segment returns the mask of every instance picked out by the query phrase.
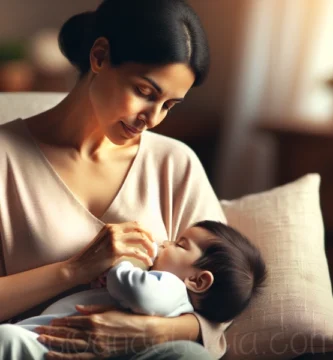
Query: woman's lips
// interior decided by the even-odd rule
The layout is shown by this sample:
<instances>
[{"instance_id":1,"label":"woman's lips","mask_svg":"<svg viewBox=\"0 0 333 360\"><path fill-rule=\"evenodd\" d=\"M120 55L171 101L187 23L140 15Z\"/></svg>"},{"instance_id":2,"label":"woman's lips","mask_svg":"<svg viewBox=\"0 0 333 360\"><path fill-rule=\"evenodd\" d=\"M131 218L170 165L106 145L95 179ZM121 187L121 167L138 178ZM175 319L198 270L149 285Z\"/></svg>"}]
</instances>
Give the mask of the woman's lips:
<instances>
[{"instance_id":1,"label":"woman's lips","mask_svg":"<svg viewBox=\"0 0 333 360\"><path fill-rule=\"evenodd\" d=\"M126 133L127 133L131 136L135 136L141 133L142 131L139 130L131 126L126 124L123 122L121 122L124 129L125 129Z\"/></svg>"}]
</instances>

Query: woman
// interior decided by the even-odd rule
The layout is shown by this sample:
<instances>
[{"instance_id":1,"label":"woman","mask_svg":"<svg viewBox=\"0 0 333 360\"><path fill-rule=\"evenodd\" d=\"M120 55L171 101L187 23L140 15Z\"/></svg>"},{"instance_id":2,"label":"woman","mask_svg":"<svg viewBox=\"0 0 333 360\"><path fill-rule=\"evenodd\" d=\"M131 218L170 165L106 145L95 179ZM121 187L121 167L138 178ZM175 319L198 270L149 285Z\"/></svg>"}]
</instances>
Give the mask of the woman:
<instances>
[{"instance_id":1,"label":"woman","mask_svg":"<svg viewBox=\"0 0 333 360\"><path fill-rule=\"evenodd\" d=\"M81 73L76 86L60 104L45 112L24 120L17 119L0 127L0 174L0 214L2 250L0 286L1 321L38 314L51 301L88 284L111 266L123 255L138 257L149 266L152 253L152 241L175 240L178 234L195 222L206 219L225 221L219 203L195 154L183 143L147 131L162 122L171 108L183 100L190 88L201 84L207 73L209 61L206 37L196 14L183 0L105 0L96 11L77 15L67 21L60 31L59 42L64 54ZM157 359L204 359L212 356L197 343L202 343L214 357L221 357L225 350L223 324L210 323L197 314L187 314L174 319L135 315L91 305L77 308L83 316L59 319L50 326L40 328L39 346L33 345L28 334L14 325L1 325L0 330L0 358L40 359L47 353L47 359L90 359L114 356L118 358ZM148 252L141 251L132 244L141 244ZM55 350L49 353L43 343Z\"/></svg>"}]
</instances>

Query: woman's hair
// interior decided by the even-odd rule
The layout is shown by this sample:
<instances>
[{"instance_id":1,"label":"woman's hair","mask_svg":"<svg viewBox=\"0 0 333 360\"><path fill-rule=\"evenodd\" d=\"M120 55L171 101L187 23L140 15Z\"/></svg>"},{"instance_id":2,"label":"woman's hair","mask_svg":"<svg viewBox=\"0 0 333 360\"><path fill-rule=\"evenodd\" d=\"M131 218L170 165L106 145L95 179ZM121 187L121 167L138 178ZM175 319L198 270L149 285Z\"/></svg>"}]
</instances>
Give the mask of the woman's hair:
<instances>
[{"instance_id":1,"label":"woman's hair","mask_svg":"<svg viewBox=\"0 0 333 360\"><path fill-rule=\"evenodd\" d=\"M214 277L214 281L212 285L206 292L199 296L199 308L195 310L211 321L225 322L231 320L242 312L248 305L252 297L258 294L263 286L266 275L266 267L263 259L259 251L247 238L231 227L215 221L204 221L194 224L194 226L203 228L212 233L212 238L208 240L208 245L203 254L193 265L194 267L210 271Z\"/></svg>"},{"instance_id":2,"label":"woman's hair","mask_svg":"<svg viewBox=\"0 0 333 360\"><path fill-rule=\"evenodd\" d=\"M157 65L164 65L174 63L184 63L189 65L195 75L194 86L200 85L206 77L209 66L209 52L207 39L205 33L198 17L192 8L183 0L104 0L95 12L87 12L76 15L67 20L62 27L59 34L59 47L66 58L79 70L81 77L85 75L90 69L90 51L96 39L103 36L109 41L110 49L110 61L112 65L117 66L127 62Z\"/></svg>"}]
</instances>

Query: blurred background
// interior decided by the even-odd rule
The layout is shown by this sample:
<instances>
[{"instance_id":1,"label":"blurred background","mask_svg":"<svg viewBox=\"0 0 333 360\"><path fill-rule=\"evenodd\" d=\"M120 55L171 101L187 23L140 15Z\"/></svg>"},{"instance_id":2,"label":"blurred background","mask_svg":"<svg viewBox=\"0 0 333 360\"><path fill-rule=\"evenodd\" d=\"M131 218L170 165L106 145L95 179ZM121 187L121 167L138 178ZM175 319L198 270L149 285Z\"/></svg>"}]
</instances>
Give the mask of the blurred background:
<instances>
[{"instance_id":1,"label":"blurred background","mask_svg":"<svg viewBox=\"0 0 333 360\"><path fill-rule=\"evenodd\" d=\"M184 104L180 105L156 131L181 139L190 145L198 154L219 198L231 199L250 193L262 191L295 179L308 172L319 172L322 177L321 195L325 224L328 232L333 231L333 111L333 0L189 0L203 21L210 42L212 63L209 78L202 87L192 90ZM60 27L69 16L82 11L95 9L100 0L10 0L0 0L0 91L45 91L68 92L75 83L76 73L58 51L57 36Z\"/></svg>"}]
</instances>

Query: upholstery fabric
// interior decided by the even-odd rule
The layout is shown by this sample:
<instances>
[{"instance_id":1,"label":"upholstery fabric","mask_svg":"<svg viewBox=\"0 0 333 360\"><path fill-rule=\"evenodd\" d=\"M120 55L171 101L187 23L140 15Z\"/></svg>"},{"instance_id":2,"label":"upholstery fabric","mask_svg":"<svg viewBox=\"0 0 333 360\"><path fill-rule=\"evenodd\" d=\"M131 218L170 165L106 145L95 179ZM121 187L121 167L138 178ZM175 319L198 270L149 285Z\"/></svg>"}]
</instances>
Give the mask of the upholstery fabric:
<instances>
[{"instance_id":1,"label":"upholstery fabric","mask_svg":"<svg viewBox=\"0 0 333 360\"><path fill-rule=\"evenodd\" d=\"M0 94L0 124L13 120L17 118L26 118L35 115L52 107L59 103L66 95L66 93L56 92L28 92L24 93L17 92L19 93L6 93Z\"/></svg>"},{"instance_id":2,"label":"upholstery fabric","mask_svg":"<svg viewBox=\"0 0 333 360\"><path fill-rule=\"evenodd\" d=\"M253 194L231 201L222 200L221 203L229 224L248 236L260 249L268 267L268 276L266 286L262 292L234 322L226 332L228 348L225 360L291 359L303 353L327 352L333 350L333 305L331 284L324 247L324 231L319 199L320 178L318 174L309 174L296 181L263 193Z\"/></svg>"}]
</instances>

